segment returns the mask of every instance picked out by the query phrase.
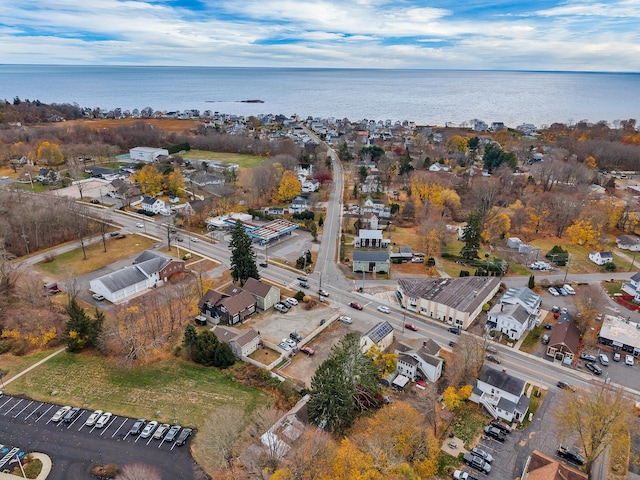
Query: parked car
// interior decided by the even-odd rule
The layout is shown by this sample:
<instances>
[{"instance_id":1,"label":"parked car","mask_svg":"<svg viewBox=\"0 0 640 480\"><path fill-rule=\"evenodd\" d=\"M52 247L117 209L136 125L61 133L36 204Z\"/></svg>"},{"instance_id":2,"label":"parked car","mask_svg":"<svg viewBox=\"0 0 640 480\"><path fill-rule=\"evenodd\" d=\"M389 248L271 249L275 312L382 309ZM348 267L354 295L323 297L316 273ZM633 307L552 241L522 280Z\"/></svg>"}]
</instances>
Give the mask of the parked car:
<instances>
[{"instance_id":1,"label":"parked car","mask_svg":"<svg viewBox=\"0 0 640 480\"><path fill-rule=\"evenodd\" d=\"M97 410L90 414L90 415L85 422L86 427L87 426L94 426L97 421L103 413L103 411L101 410Z\"/></svg>"},{"instance_id":2,"label":"parked car","mask_svg":"<svg viewBox=\"0 0 640 480\"><path fill-rule=\"evenodd\" d=\"M576 293L574 289L568 284L564 284L566 285L563 285L564 290L570 295L575 295Z\"/></svg>"},{"instance_id":3,"label":"parked car","mask_svg":"<svg viewBox=\"0 0 640 480\"><path fill-rule=\"evenodd\" d=\"M352 318L348 316L344 315L343 315L338 318L339 322L340 321L347 324L352 324Z\"/></svg>"},{"instance_id":4,"label":"parked car","mask_svg":"<svg viewBox=\"0 0 640 480\"><path fill-rule=\"evenodd\" d=\"M457 326L455 327L449 327L448 330L451 333L455 333L453 334L459 335L461 330L459 326L458 328Z\"/></svg>"},{"instance_id":5,"label":"parked car","mask_svg":"<svg viewBox=\"0 0 640 480\"><path fill-rule=\"evenodd\" d=\"M102 295L95 293L91 296L97 301L101 301L104 300L105 297Z\"/></svg>"},{"instance_id":6,"label":"parked car","mask_svg":"<svg viewBox=\"0 0 640 480\"><path fill-rule=\"evenodd\" d=\"M294 340L287 338L286 338L282 340L282 342L287 344L288 345L293 349L297 348L297 344Z\"/></svg>"},{"instance_id":7,"label":"parked car","mask_svg":"<svg viewBox=\"0 0 640 480\"><path fill-rule=\"evenodd\" d=\"M277 302L276 305L279 305L288 311L291 307L286 301L279 301L281 302Z\"/></svg>"},{"instance_id":8,"label":"parked car","mask_svg":"<svg viewBox=\"0 0 640 480\"><path fill-rule=\"evenodd\" d=\"M561 314L566 315L568 314L568 309L565 307L564 306L561 310Z\"/></svg>"},{"instance_id":9,"label":"parked car","mask_svg":"<svg viewBox=\"0 0 640 480\"><path fill-rule=\"evenodd\" d=\"M598 355L598 358L602 366L607 366L609 365L609 359L607 355L603 353L602 353Z\"/></svg>"},{"instance_id":10,"label":"parked car","mask_svg":"<svg viewBox=\"0 0 640 480\"><path fill-rule=\"evenodd\" d=\"M274 305L274 309L282 313L284 313L288 312L288 308L284 307L283 304L279 303L277 303Z\"/></svg>"},{"instance_id":11,"label":"parked car","mask_svg":"<svg viewBox=\"0 0 640 480\"><path fill-rule=\"evenodd\" d=\"M180 432L181 426L177 425L173 425L169 430L164 438L165 442L173 442L178 435L179 430Z\"/></svg>"},{"instance_id":12,"label":"parked car","mask_svg":"<svg viewBox=\"0 0 640 480\"><path fill-rule=\"evenodd\" d=\"M386 306L381 306L383 305L377 307L378 312L379 311L386 314L388 314L392 311Z\"/></svg>"},{"instance_id":13,"label":"parked car","mask_svg":"<svg viewBox=\"0 0 640 480\"><path fill-rule=\"evenodd\" d=\"M130 436L131 435L137 435L141 432L144 427L146 423L146 419L137 419L129 431Z\"/></svg>"},{"instance_id":14,"label":"parked car","mask_svg":"<svg viewBox=\"0 0 640 480\"><path fill-rule=\"evenodd\" d=\"M560 296L560 294L554 287L550 287L548 290L549 293L554 296Z\"/></svg>"},{"instance_id":15,"label":"parked car","mask_svg":"<svg viewBox=\"0 0 640 480\"><path fill-rule=\"evenodd\" d=\"M349 306L355 309L359 310L363 310L363 306L360 304L356 302L350 302Z\"/></svg>"},{"instance_id":16,"label":"parked car","mask_svg":"<svg viewBox=\"0 0 640 480\"><path fill-rule=\"evenodd\" d=\"M292 298L287 298L285 301L288 305L293 306L294 306L298 305L298 301L294 298L290 297Z\"/></svg>"},{"instance_id":17,"label":"parked car","mask_svg":"<svg viewBox=\"0 0 640 480\"><path fill-rule=\"evenodd\" d=\"M586 368L596 375L601 375L602 373L602 371L600 367L594 363L590 362L586 364Z\"/></svg>"},{"instance_id":18,"label":"parked car","mask_svg":"<svg viewBox=\"0 0 640 480\"><path fill-rule=\"evenodd\" d=\"M143 438L149 438L153 433L158 425L158 421L150 421L144 428L141 434L139 435Z\"/></svg>"},{"instance_id":19,"label":"parked car","mask_svg":"<svg viewBox=\"0 0 640 480\"><path fill-rule=\"evenodd\" d=\"M108 412L104 412L97 421L95 427L100 429L107 425L107 423L111 420L112 416L112 413Z\"/></svg>"},{"instance_id":20,"label":"parked car","mask_svg":"<svg viewBox=\"0 0 640 480\"><path fill-rule=\"evenodd\" d=\"M585 459L577 452L575 448L569 448L559 445L557 452L558 456L567 460L575 464L580 466L585 463Z\"/></svg>"},{"instance_id":21,"label":"parked car","mask_svg":"<svg viewBox=\"0 0 640 480\"><path fill-rule=\"evenodd\" d=\"M483 472L486 474L490 473L491 469L491 465L482 458L469 453L468 454L464 454L463 459L466 465L471 466L471 467Z\"/></svg>"},{"instance_id":22,"label":"parked car","mask_svg":"<svg viewBox=\"0 0 640 480\"><path fill-rule=\"evenodd\" d=\"M511 433L513 429L507 424L506 423L496 419L495 419L490 422L490 426L493 427L497 428L503 432L506 433Z\"/></svg>"},{"instance_id":23,"label":"parked car","mask_svg":"<svg viewBox=\"0 0 640 480\"><path fill-rule=\"evenodd\" d=\"M62 420L69 410L71 410L71 406L65 406L63 407L62 407L55 413L51 419L51 421L56 422L58 422Z\"/></svg>"},{"instance_id":24,"label":"parked car","mask_svg":"<svg viewBox=\"0 0 640 480\"><path fill-rule=\"evenodd\" d=\"M155 432L153 436L153 438L157 440L161 440L168 431L170 429L170 425L165 423L160 425L159 425Z\"/></svg>"},{"instance_id":25,"label":"parked car","mask_svg":"<svg viewBox=\"0 0 640 480\"><path fill-rule=\"evenodd\" d=\"M544 325L544 329L549 330L553 329L552 328L552 325L548 323L545 323Z\"/></svg>"},{"instance_id":26,"label":"parked car","mask_svg":"<svg viewBox=\"0 0 640 480\"><path fill-rule=\"evenodd\" d=\"M412 331L418 331L418 327L411 323L405 323L405 328Z\"/></svg>"},{"instance_id":27,"label":"parked car","mask_svg":"<svg viewBox=\"0 0 640 480\"><path fill-rule=\"evenodd\" d=\"M453 475L454 479L459 480L480 480L476 477L474 477L467 472L466 472L459 470L455 470Z\"/></svg>"},{"instance_id":28,"label":"parked car","mask_svg":"<svg viewBox=\"0 0 640 480\"><path fill-rule=\"evenodd\" d=\"M489 353L496 354L498 353L498 350L494 346L488 345L485 347L485 351Z\"/></svg>"},{"instance_id":29,"label":"parked car","mask_svg":"<svg viewBox=\"0 0 640 480\"><path fill-rule=\"evenodd\" d=\"M329 297L329 293L325 290L324 289L320 289L319 288L318 293L320 296Z\"/></svg>"},{"instance_id":30,"label":"parked car","mask_svg":"<svg viewBox=\"0 0 640 480\"><path fill-rule=\"evenodd\" d=\"M72 423L81 413L81 409L77 407L74 407L66 413L63 419L64 424L65 423Z\"/></svg>"},{"instance_id":31,"label":"parked car","mask_svg":"<svg viewBox=\"0 0 640 480\"><path fill-rule=\"evenodd\" d=\"M188 428L184 428L176 440L175 443L176 446L181 446L185 444L187 440L191 435L192 433L192 429Z\"/></svg>"},{"instance_id":32,"label":"parked car","mask_svg":"<svg viewBox=\"0 0 640 480\"><path fill-rule=\"evenodd\" d=\"M494 363L499 364L501 363L500 359L495 355L491 354L487 354L486 356L487 360Z\"/></svg>"},{"instance_id":33,"label":"parked car","mask_svg":"<svg viewBox=\"0 0 640 480\"><path fill-rule=\"evenodd\" d=\"M613 355L613 361L618 362L621 360L621 356L620 353L616 352Z\"/></svg>"},{"instance_id":34,"label":"parked car","mask_svg":"<svg viewBox=\"0 0 640 480\"><path fill-rule=\"evenodd\" d=\"M554 305L551 310L552 313L558 313L560 312L560 308L559 307Z\"/></svg>"},{"instance_id":35,"label":"parked car","mask_svg":"<svg viewBox=\"0 0 640 480\"><path fill-rule=\"evenodd\" d=\"M558 388L565 389L575 392L575 387L572 385L566 382L562 381L558 381L557 384Z\"/></svg>"},{"instance_id":36,"label":"parked car","mask_svg":"<svg viewBox=\"0 0 640 480\"><path fill-rule=\"evenodd\" d=\"M449 343L449 347L453 348L457 346L457 343L453 341L450 341Z\"/></svg>"},{"instance_id":37,"label":"parked car","mask_svg":"<svg viewBox=\"0 0 640 480\"><path fill-rule=\"evenodd\" d=\"M595 356L591 354L587 354L583 353L581 354L580 355L580 359L590 362L594 362L597 360Z\"/></svg>"},{"instance_id":38,"label":"parked car","mask_svg":"<svg viewBox=\"0 0 640 480\"><path fill-rule=\"evenodd\" d=\"M314 355L315 351L311 348L307 346L304 346L300 348L300 350L301 352L306 354L306 355L310 356Z\"/></svg>"},{"instance_id":39,"label":"parked car","mask_svg":"<svg viewBox=\"0 0 640 480\"><path fill-rule=\"evenodd\" d=\"M285 342L281 342L277 345L286 352L288 352L287 353L291 351L291 347Z\"/></svg>"},{"instance_id":40,"label":"parked car","mask_svg":"<svg viewBox=\"0 0 640 480\"><path fill-rule=\"evenodd\" d=\"M411 263L424 263L424 258L420 257L414 257L411 259Z\"/></svg>"},{"instance_id":41,"label":"parked car","mask_svg":"<svg viewBox=\"0 0 640 480\"><path fill-rule=\"evenodd\" d=\"M634 358L632 355L628 354L625 357L625 364L629 366L633 366L634 364Z\"/></svg>"},{"instance_id":42,"label":"parked car","mask_svg":"<svg viewBox=\"0 0 640 480\"><path fill-rule=\"evenodd\" d=\"M298 342L302 341L302 336L296 332L291 332L289 335L290 338L295 341Z\"/></svg>"},{"instance_id":43,"label":"parked car","mask_svg":"<svg viewBox=\"0 0 640 480\"><path fill-rule=\"evenodd\" d=\"M567 296L568 294L568 292L562 287L557 287L556 289L561 296Z\"/></svg>"},{"instance_id":44,"label":"parked car","mask_svg":"<svg viewBox=\"0 0 640 480\"><path fill-rule=\"evenodd\" d=\"M493 462L493 457L487 452L477 447L475 447L471 449L471 453L484 459L486 462L491 463Z\"/></svg>"},{"instance_id":45,"label":"parked car","mask_svg":"<svg viewBox=\"0 0 640 480\"><path fill-rule=\"evenodd\" d=\"M547 345L548 344L550 340L550 336L548 334L544 334L541 339L541 341L543 345Z\"/></svg>"},{"instance_id":46,"label":"parked car","mask_svg":"<svg viewBox=\"0 0 640 480\"><path fill-rule=\"evenodd\" d=\"M506 436L501 429L491 426L487 426L485 427L484 428L484 433L488 436L502 443L506 440Z\"/></svg>"},{"instance_id":47,"label":"parked car","mask_svg":"<svg viewBox=\"0 0 640 480\"><path fill-rule=\"evenodd\" d=\"M299 283L300 287L307 289L311 288L310 287L308 283L306 282L301 282Z\"/></svg>"}]
</instances>

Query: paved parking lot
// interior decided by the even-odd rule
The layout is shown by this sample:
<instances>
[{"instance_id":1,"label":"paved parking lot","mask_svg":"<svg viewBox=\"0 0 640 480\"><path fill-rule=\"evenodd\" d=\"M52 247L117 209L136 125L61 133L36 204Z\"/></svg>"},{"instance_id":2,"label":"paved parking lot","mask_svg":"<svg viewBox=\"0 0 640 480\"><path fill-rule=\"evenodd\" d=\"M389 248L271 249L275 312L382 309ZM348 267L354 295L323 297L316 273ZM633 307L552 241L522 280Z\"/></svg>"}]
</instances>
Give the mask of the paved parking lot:
<instances>
[{"instance_id":1,"label":"paved parking lot","mask_svg":"<svg viewBox=\"0 0 640 480\"><path fill-rule=\"evenodd\" d=\"M181 447L163 440L143 439L139 435L133 436L129 435L129 431L135 420L114 415L103 429L85 426L85 422L92 411L83 410L72 423L52 422L52 417L61 406L5 395L0 398L0 444L19 445L25 452L35 451L45 453L51 457L54 466L48 480L75 480L94 479L88 472L93 465L112 463L121 466L132 463L143 463L155 466L162 474L162 479L191 479L200 480L205 478L203 473L191 458L189 452L190 439Z\"/></svg>"}]
</instances>

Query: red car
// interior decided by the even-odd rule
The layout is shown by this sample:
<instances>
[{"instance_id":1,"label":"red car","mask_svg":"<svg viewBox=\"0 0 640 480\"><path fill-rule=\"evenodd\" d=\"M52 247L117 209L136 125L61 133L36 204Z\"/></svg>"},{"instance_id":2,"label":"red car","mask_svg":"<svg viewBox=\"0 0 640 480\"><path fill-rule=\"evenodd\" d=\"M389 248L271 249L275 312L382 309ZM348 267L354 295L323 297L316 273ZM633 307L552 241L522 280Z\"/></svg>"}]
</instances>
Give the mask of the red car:
<instances>
[{"instance_id":1,"label":"red car","mask_svg":"<svg viewBox=\"0 0 640 480\"><path fill-rule=\"evenodd\" d=\"M348 305L353 308L359 310L363 310L363 306L355 302L352 302Z\"/></svg>"},{"instance_id":2,"label":"red car","mask_svg":"<svg viewBox=\"0 0 640 480\"><path fill-rule=\"evenodd\" d=\"M418 328L413 324L409 323L405 323L405 328L409 330L416 331L418 331Z\"/></svg>"},{"instance_id":3,"label":"red car","mask_svg":"<svg viewBox=\"0 0 640 480\"><path fill-rule=\"evenodd\" d=\"M314 355L315 351L309 347L305 346L304 346L300 348L300 352L302 352L310 356Z\"/></svg>"}]
</instances>

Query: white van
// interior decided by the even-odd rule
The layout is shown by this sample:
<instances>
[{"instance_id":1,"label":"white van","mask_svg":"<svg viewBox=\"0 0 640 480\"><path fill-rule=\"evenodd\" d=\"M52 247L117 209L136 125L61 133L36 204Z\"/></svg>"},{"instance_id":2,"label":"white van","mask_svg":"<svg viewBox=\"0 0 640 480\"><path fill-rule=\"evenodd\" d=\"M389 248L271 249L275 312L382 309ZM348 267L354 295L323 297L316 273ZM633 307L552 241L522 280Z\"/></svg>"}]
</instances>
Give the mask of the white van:
<instances>
[{"instance_id":1,"label":"white van","mask_svg":"<svg viewBox=\"0 0 640 480\"><path fill-rule=\"evenodd\" d=\"M604 366L608 366L609 364L609 360L607 355L602 353L598 356L600 363Z\"/></svg>"}]
</instances>

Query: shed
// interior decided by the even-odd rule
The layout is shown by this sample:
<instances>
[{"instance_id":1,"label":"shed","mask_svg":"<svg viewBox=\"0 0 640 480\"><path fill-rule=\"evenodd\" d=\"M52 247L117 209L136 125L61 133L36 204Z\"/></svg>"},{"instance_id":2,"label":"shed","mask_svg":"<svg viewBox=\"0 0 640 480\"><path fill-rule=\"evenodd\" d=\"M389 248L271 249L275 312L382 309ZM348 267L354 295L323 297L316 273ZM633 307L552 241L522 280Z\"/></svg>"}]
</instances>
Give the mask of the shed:
<instances>
[{"instance_id":1,"label":"shed","mask_svg":"<svg viewBox=\"0 0 640 480\"><path fill-rule=\"evenodd\" d=\"M518 249L523 242L517 237L511 237L507 239L507 247L510 248L514 249Z\"/></svg>"}]
</instances>

